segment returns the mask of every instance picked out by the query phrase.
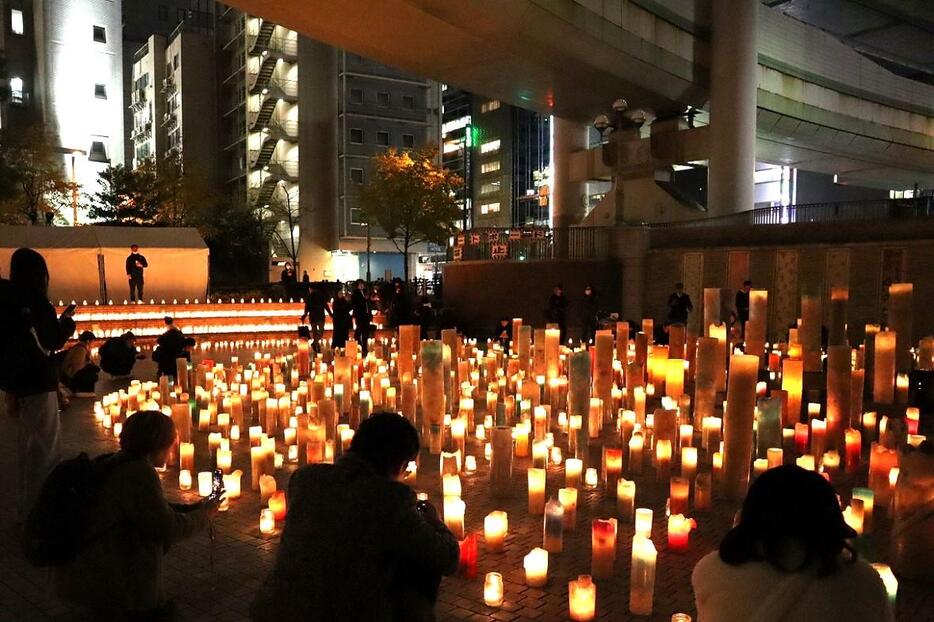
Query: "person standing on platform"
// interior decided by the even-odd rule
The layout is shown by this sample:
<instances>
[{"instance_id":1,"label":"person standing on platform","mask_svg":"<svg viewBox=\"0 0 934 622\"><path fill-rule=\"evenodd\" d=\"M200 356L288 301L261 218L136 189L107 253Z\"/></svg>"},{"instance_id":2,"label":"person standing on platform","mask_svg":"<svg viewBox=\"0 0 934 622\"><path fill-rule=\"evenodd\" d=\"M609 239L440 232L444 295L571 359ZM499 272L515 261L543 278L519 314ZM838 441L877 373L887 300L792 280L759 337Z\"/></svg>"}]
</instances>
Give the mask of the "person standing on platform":
<instances>
[{"instance_id":1,"label":"person standing on platform","mask_svg":"<svg viewBox=\"0 0 934 622\"><path fill-rule=\"evenodd\" d=\"M598 325L598 307L597 296L591 285L585 285L583 297L581 304L581 318L582 334L581 338L582 342L586 344L593 343Z\"/></svg>"},{"instance_id":2,"label":"person standing on platform","mask_svg":"<svg viewBox=\"0 0 934 622\"><path fill-rule=\"evenodd\" d=\"M553 293L549 298L546 316L549 323L557 324L560 330L560 339L563 344L565 342L567 329L567 316L568 300L564 294L563 285L559 284L554 287Z\"/></svg>"},{"instance_id":3,"label":"person standing on platform","mask_svg":"<svg viewBox=\"0 0 934 622\"><path fill-rule=\"evenodd\" d=\"M352 327L351 306L344 292L339 289L336 293L331 306L332 328L332 339L331 344L332 348L344 348L349 337L350 331Z\"/></svg>"},{"instance_id":4,"label":"person standing on platform","mask_svg":"<svg viewBox=\"0 0 934 622\"><path fill-rule=\"evenodd\" d=\"M686 325L688 321L688 315L693 309L693 305L689 295L684 290L683 284L679 282L675 284L675 290L670 296L667 303L668 311L668 320L669 324L681 324Z\"/></svg>"},{"instance_id":5,"label":"person standing on platform","mask_svg":"<svg viewBox=\"0 0 934 622\"><path fill-rule=\"evenodd\" d=\"M61 440L58 394L59 366L55 352L62 348L75 329L73 318L74 306L69 306L59 317L48 299L49 274L44 258L32 249L21 248L14 252L10 261L10 280L0 280L0 321L5 329L0 344L0 387L6 395L7 413L16 421L18 429L18 472L16 478L16 503L19 519L24 520L35 501L46 477L58 460Z\"/></svg>"},{"instance_id":6,"label":"person standing on platform","mask_svg":"<svg viewBox=\"0 0 934 622\"><path fill-rule=\"evenodd\" d=\"M291 262L286 262L280 276L280 279L286 298L292 298L295 294L297 283L297 276L294 268Z\"/></svg>"},{"instance_id":7,"label":"person standing on platform","mask_svg":"<svg viewBox=\"0 0 934 622\"><path fill-rule=\"evenodd\" d=\"M148 268L148 263L145 257L139 253L139 249L138 245L134 244L130 246L131 252L126 259L126 271L129 282L130 295L129 299L131 302L143 300L143 288L144 282L143 275L144 269Z\"/></svg>"},{"instance_id":8,"label":"person standing on platform","mask_svg":"<svg viewBox=\"0 0 934 622\"><path fill-rule=\"evenodd\" d=\"M302 316L302 323L307 318L310 325L312 338L312 345L315 352L320 352L321 346L320 342L323 337L326 314L332 312L328 307L328 303L324 296L315 285L309 285L307 294L305 300L304 312Z\"/></svg>"},{"instance_id":9,"label":"person standing on platform","mask_svg":"<svg viewBox=\"0 0 934 622\"><path fill-rule=\"evenodd\" d=\"M744 337L745 333L745 323L749 320L750 298L750 293L753 283L749 280L745 280L740 290L736 294L735 299L736 319L739 325L739 329L740 335Z\"/></svg>"},{"instance_id":10,"label":"person standing on platform","mask_svg":"<svg viewBox=\"0 0 934 622\"><path fill-rule=\"evenodd\" d=\"M368 341L370 329L370 325L372 320L371 307L366 284L362 279L358 279L355 283L355 288L352 295L351 302L355 326L355 331L354 335L355 339L360 345L363 356L365 357L368 351Z\"/></svg>"}]
</instances>

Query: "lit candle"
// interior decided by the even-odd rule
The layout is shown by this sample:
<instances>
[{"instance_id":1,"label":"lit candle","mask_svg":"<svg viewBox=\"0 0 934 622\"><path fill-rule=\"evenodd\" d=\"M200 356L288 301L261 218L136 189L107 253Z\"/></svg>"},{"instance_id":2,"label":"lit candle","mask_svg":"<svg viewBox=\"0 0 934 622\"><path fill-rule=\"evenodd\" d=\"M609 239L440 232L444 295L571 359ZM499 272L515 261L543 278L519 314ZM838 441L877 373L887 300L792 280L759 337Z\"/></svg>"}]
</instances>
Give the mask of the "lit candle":
<instances>
[{"instance_id":1,"label":"lit candle","mask_svg":"<svg viewBox=\"0 0 934 622\"><path fill-rule=\"evenodd\" d=\"M617 512L620 520L626 523L632 522L634 518L636 486L635 481L622 479L617 482Z\"/></svg>"},{"instance_id":2,"label":"lit candle","mask_svg":"<svg viewBox=\"0 0 934 622\"><path fill-rule=\"evenodd\" d=\"M226 474L230 472L232 467L232 451L228 450L218 449L216 456L217 468Z\"/></svg>"},{"instance_id":3,"label":"lit candle","mask_svg":"<svg viewBox=\"0 0 934 622\"><path fill-rule=\"evenodd\" d=\"M644 439L641 432L635 432L630 439L628 444L629 454L629 472L637 474L642 472Z\"/></svg>"},{"instance_id":4,"label":"lit candle","mask_svg":"<svg viewBox=\"0 0 934 622\"><path fill-rule=\"evenodd\" d=\"M586 489L592 490L597 488L598 484L598 476L596 468L587 468L585 472L584 485Z\"/></svg>"},{"instance_id":5,"label":"lit candle","mask_svg":"<svg viewBox=\"0 0 934 622\"><path fill-rule=\"evenodd\" d=\"M532 465L537 468L543 468L547 467L548 459L548 453L549 449L545 440L536 440L532 442Z\"/></svg>"},{"instance_id":6,"label":"lit candle","mask_svg":"<svg viewBox=\"0 0 934 622\"><path fill-rule=\"evenodd\" d=\"M670 481L670 506L669 510L671 514L686 514L688 510L688 501L690 489L690 480L680 477L672 477Z\"/></svg>"},{"instance_id":7,"label":"lit candle","mask_svg":"<svg viewBox=\"0 0 934 622\"><path fill-rule=\"evenodd\" d=\"M730 359L729 381L725 416L723 468L723 492L729 499L741 499L745 494L749 476L749 467L752 457L752 434L756 403L755 384L758 372L758 357L751 355L733 355Z\"/></svg>"},{"instance_id":8,"label":"lit candle","mask_svg":"<svg viewBox=\"0 0 934 622\"><path fill-rule=\"evenodd\" d=\"M810 420L811 428L811 452L817 462L820 461L827 447L827 428L825 420L815 419Z\"/></svg>"},{"instance_id":9,"label":"lit candle","mask_svg":"<svg viewBox=\"0 0 934 622\"><path fill-rule=\"evenodd\" d=\"M192 443L181 442L179 445L179 465L180 469L192 472L194 471L194 444Z\"/></svg>"},{"instance_id":10,"label":"lit candle","mask_svg":"<svg viewBox=\"0 0 934 622\"><path fill-rule=\"evenodd\" d=\"M548 573L548 552L541 548L534 548L523 558L526 584L531 587L542 587L547 583Z\"/></svg>"},{"instance_id":11,"label":"lit candle","mask_svg":"<svg viewBox=\"0 0 934 622\"><path fill-rule=\"evenodd\" d=\"M275 521L280 521L285 520L287 512L287 505L285 491L281 490L278 490L273 493L269 499L268 504L269 509L273 512Z\"/></svg>"},{"instance_id":12,"label":"lit candle","mask_svg":"<svg viewBox=\"0 0 934 622\"><path fill-rule=\"evenodd\" d=\"M511 488L513 453L512 431L510 427L504 426L497 426L492 429L492 437L490 458L490 481L492 495L499 497L507 497L511 495Z\"/></svg>"},{"instance_id":13,"label":"lit candle","mask_svg":"<svg viewBox=\"0 0 934 622\"><path fill-rule=\"evenodd\" d=\"M843 512L844 521L860 536L863 534L864 518L863 500L856 498L852 498L850 506L846 507Z\"/></svg>"},{"instance_id":14,"label":"lit candle","mask_svg":"<svg viewBox=\"0 0 934 622\"><path fill-rule=\"evenodd\" d=\"M545 503L546 469L530 467L527 472L528 488L528 510L530 514L542 514L544 511Z\"/></svg>"},{"instance_id":15,"label":"lit candle","mask_svg":"<svg viewBox=\"0 0 934 622\"><path fill-rule=\"evenodd\" d=\"M827 473L834 473L839 469L840 463L840 456L836 450L830 450L823 455L822 460L823 470Z\"/></svg>"},{"instance_id":16,"label":"lit candle","mask_svg":"<svg viewBox=\"0 0 934 622\"><path fill-rule=\"evenodd\" d=\"M260 476L259 485L261 499L264 503L269 499L276 490L277 486L275 478L270 475L264 474Z\"/></svg>"},{"instance_id":17,"label":"lit candle","mask_svg":"<svg viewBox=\"0 0 934 622\"><path fill-rule=\"evenodd\" d=\"M467 474L474 473L477 469L477 464L476 457L472 455L469 455L465 457L464 469Z\"/></svg>"},{"instance_id":18,"label":"lit candle","mask_svg":"<svg viewBox=\"0 0 934 622\"><path fill-rule=\"evenodd\" d=\"M460 497L462 493L462 487L460 477L456 474L444 474L442 477L442 493L443 497Z\"/></svg>"},{"instance_id":19,"label":"lit candle","mask_svg":"<svg viewBox=\"0 0 934 622\"><path fill-rule=\"evenodd\" d=\"M484 520L484 535L488 550L492 552L497 552L502 551L505 537L508 531L508 514L504 511L496 510L487 515Z\"/></svg>"},{"instance_id":20,"label":"lit candle","mask_svg":"<svg viewBox=\"0 0 934 622\"><path fill-rule=\"evenodd\" d=\"M487 606L494 607L500 607L503 603L504 596L503 591L504 589L503 578L501 574L496 572L489 572L485 575L484 588L484 601Z\"/></svg>"},{"instance_id":21,"label":"lit candle","mask_svg":"<svg viewBox=\"0 0 934 622\"><path fill-rule=\"evenodd\" d=\"M267 508L261 510L259 523L260 533L264 535L269 535L275 533L275 519L273 511Z\"/></svg>"},{"instance_id":22,"label":"lit candle","mask_svg":"<svg viewBox=\"0 0 934 622\"><path fill-rule=\"evenodd\" d=\"M692 518L687 518L680 513L669 515L668 522L668 547L671 552L687 552L689 540L689 535L692 528L696 527L696 523Z\"/></svg>"},{"instance_id":23,"label":"lit candle","mask_svg":"<svg viewBox=\"0 0 934 622\"><path fill-rule=\"evenodd\" d=\"M757 477L763 473L769 468L768 464L768 460L765 458L758 458L753 461L753 477Z\"/></svg>"},{"instance_id":24,"label":"lit candle","mask_svg":"<svg viewBox=\"0 0 934 622\"><path fill-rule=\"evenodd\" d=\"M580 482L583 466L583 460L576 458L567 458L565 461L565 472L566 486L569 487L576 488L580 486Z\"/></svg>"},{"instance_id":25,"label":"lit candle","mask_svg":"<svg viewBox=\"0 0 934 622\"><path fill-rule=\"evenodd\" d=\"M697 465L698 455L696 447L686 446L688 447L682 447L681 454L681 476L691 482L695 478L697 471Z\"/></svg>"},{"instance_id":26,"label":"lit candle","mask_svg":"<svg viewBox=\"0 0 934 622\"><path fill-rule=\"evenodd\" d=\"M656 473L656 482L666 482L670 477L670 467L672 452L672 448L671 441L667 439L660 439L656 441L656 462L657 466Z\"/></svg>"},{"instance_id":27,"label":"lit candle","mask_svg":"<svg viewBox=\"0 0 934 622\"><path fill-rule=\"evenodd\" d=\"M885 587L890 605L894 608L897 599L898 583L897 579L889 566L883 563L873 563L872 566L878 573Z\"/></svg>"},{"instance_id":28,"label":"lit candle","mask_svg":"<svg viewBox=\"0 0 934 622\"><path fill-rule=\"evenodd\" d=\"M872 529L872 520L874 505L874 494L870 488L854 487L852 490L852 499L858 499L862 502L863 512L863 529L865 533L870 533Z\"/></svg>"},{"instance_id":29,"label":"lit candle","mask_svg":"<svg viewBox=\"0 0 934 622\"><path fill-rule=\"evenodd\" d=\"M648 538L651 538L653 519L653 510L649 508L637 508L635 511L635 534L641 534Z\"/></svg>"},{"instance_id":30,"label":"lit candle","mask_svg":"<svg viewBox=\"0 0 934 622\"><path fill-rule=\"evenodd\" d=\"M618 447L603 447L603 458L604 480L607 494L612 496L616 487L616 483L621 475L622 471L622 449Z\"/></svg>"},{"instance_id":31,"label":"lit candle","mask_svg":"<svg viewBox=\"0 0 934 622\"><path fill-rule=\"evenodd\" d=\"M559 489L558 494L558 499L561 504L564 511L563 516L563 525L564 529L570 531L576 528L577 503L578 499L578 491L576 488L569 487Z\"/></svg>"},{"instance_id":32,"label":"lit candle","mask_svg":"<svg viewBox=\"0 0 934 622\"><path fill-rule=\"evenodd\" d=\"M807 454L797 457L795 462L797 466L806 470L814 471L816 468L814 456L810 454Z\"/></svg>"},{"instance_id":33,"label":"lit candle","mask_svg":"<svg viewBox=\"0 0 934 622\"><path fill-rule=\"evenodd\" d=\"M458 497L445 496L443 502L444 520L445 524L457 540L463 540L465 534L464 525L465 503Z\"/></svg>"},{"instance_id":34,"label":"lit candle","mask_svg":"<svg viewBox=\"0 0 934 622\"><path fill-rule=\"evenodd\" d=\"M609 519L594 519L592 525L592 576L599 578L608 578L612 576L616 553L617 521L614 517Z\"/></svg>"},{"instance_id":35,"label":"lit candle","mask_svg":"<svg viewBox=\"0 0 934 622\"><path fill-rule=\"evenodd\" d=\"M562 503L558 500L551 498L546 504L544 512L543 543L543 548L550 553L561 553L563 549L563 534L564 512Z\"/></svg>"},{"instance_id":36,"label":"lit candle","mask_svg":"<svg viewBox=\"0 0 934 622\"><path fill-rule=\"evenodd\" d=\"M809 430L808 424L799 422L794 424L794 441L796 453L801 454L806 453L808 448Z\"/></svg>"},{"instance_id":37,"label":"lit candle","mask_svg":"<svg viewBox=\"0 0 934 622\"><path fill-rule=\"evenodd\" d=\"M631 570L630 575L630 590L629 611L635 615L650 616L653 610L654 589L657 552L654 545L650 539L638 533L633 537Z\"/></svg>"},{"instance_id":38,"label":"lit candle","mask_svg":"<svg viewBox=\"0 0 934 622\"><path fill-rule=\"evenodd\" d=\"M578 579L569 581L569 617L576 622L588 622L594 619L596 604L596 584L594 584L591 576L587 575L580 575Z\"/></svg>"},{"instance_id":39,"label":"lit candle","mask_svg":"<svg viewBox=\"0 0 934 622\"><path fill-rule=\"evenodd\" d=\"M223 475L223 482L225 490L225 498L228 500L241 498L241 483L242 471L238 469L229 474Z\"/></svg>"},{"instance_id":40,"label":"lit candle","mask_svg":"<svg viewBox=\"0 0 934 622\"><path fill-rule=\"evenodd\" d=\"M182 469L179 473L179 486L180 490L186 491L191 489L192 485L192 478L191 471L187 469Z\"/></svg>"},{"instance_id":41,"label":"lit candle","mask_svg":"<svg viewBox=\"0 0 934 622\"><path fill-rule=\"evenodd\" d=\"M774 468L783 465L783 449L771 447L767 449L767 468Z\"/></svg>"},{"instance_id":42,"label":"lit candle","mask_svg":"<svg viewBox=\"0 0 934 622\"><path fill-rule=\"evenodd\" d=\"M212 491L213 475L210 471L198 472L198 489L200 497L206 497L210 495Z\"/></svg>"}]
</instances>

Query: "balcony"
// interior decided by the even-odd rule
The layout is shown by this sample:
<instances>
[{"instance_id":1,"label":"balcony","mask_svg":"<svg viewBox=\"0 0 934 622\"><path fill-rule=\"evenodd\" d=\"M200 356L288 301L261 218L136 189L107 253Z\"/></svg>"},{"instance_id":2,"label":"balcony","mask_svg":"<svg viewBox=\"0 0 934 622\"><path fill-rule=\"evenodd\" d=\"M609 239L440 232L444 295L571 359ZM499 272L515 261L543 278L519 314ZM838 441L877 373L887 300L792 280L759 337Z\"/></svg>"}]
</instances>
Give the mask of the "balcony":
<instances>
[{"instance_id":1,"label":"balcony","mask_svg":"<svg viewBox=\"0 0 934 622\"><path fill-rule=\"evenodd\" d=\"M131 133L131 139L137 142L140 142L149 139L152 135L152 121L134 127Z\"/></svg>"},{"instance_id":2,"label":"balcony","mask_svg":"<svg viewBox=\"0 0 934 622\"><path fill-rule=\"evenodd\" d=\"M131 96L131 109L135 111L141 111L145 106L147 99L145 88L139 88L132 91Z\"/></svg>"},{"instance_id":3,"label":"balcony","mask_svg":"<svg viewBox=\"0 0 934 622\"><path fill-rule=\"evenodd\" d=\"M175 112L166 112L163 116L162 126L172 128L177 125L177 116Z\"/></svg>"},{"instance_id":4,"label":"balcony","mask_svg":"<svg viewBox=\"0 0 934 622\"><path fill-rule=\"evenodd\" d=\"M174 76L168 76L162 80L162 92L167 94L171 94L176 91L176 87L175 83Z\"/></svg>"}]
</instances>

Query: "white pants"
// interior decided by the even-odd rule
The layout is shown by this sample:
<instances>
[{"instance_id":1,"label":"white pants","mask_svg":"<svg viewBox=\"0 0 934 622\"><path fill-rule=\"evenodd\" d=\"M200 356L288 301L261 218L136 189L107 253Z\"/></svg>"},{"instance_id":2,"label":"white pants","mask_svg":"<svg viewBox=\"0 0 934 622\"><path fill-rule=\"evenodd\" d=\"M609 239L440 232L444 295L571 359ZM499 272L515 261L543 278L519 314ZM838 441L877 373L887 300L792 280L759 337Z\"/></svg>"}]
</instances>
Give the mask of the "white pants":
<instances>
[{"instance_id":1,"label":"white pants","mask_svg":"<svg viewBox=\"0 0 934 622\"><path fill-rule=\"evenodd\" d=\"M10 414L18 419L18 451L17 508L21 521L25 519L36 500L44 480L58 461L61 440L57 393L53 391L22 397L8 396Z\"/></svg>"}]
</instances>

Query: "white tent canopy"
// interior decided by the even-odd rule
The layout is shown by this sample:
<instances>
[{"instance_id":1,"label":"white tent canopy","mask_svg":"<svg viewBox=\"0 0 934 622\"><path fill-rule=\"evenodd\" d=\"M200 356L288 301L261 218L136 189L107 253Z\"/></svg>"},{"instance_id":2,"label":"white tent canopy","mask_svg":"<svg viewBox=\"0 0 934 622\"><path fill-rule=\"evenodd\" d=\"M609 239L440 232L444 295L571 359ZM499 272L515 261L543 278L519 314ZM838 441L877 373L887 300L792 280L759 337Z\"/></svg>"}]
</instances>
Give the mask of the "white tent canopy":
<instances>
[{"instance_id":1,"label":"white tent canopy","mask_svg":"<svg viewBox=\"0 0 934 622\"><path fill-rule=\"evenodd\" d=\"M209 250L195 228L85 226L76 227L8 226L0 225L0 275L8 278L10 257L17 248L30 247L41 253L48 264L50 275L49 297L54 301L110 300L121 302L130 295L125 265L130 245L137 244L150 265L144 272L144 299L164 300L205 297L207 287Z\"/></svg>"}]
</instances>

